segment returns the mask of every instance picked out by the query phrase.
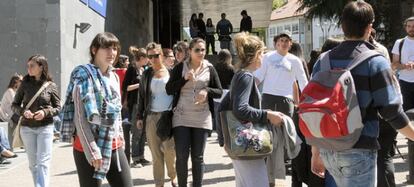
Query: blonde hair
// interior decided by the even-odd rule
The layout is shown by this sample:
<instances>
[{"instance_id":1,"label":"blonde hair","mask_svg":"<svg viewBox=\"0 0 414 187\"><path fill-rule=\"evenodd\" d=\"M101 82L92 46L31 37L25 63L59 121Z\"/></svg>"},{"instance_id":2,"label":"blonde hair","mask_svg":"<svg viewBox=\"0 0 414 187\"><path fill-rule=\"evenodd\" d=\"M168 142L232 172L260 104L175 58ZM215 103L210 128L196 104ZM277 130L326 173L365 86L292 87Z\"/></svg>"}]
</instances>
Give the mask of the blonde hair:
<instances>
[{"instance_id":1,"label":"blonde hair","mask_svg":"<svg viewBox=\"0 0 414 187\"><path fill-rule=\"evenodd\" d=\"M243 32L236 34L234 38L235 47L237 51L238 56L240 60L239 68L244 68L248 66L255 61L256 55L257 57L258 52L262 52L265 49L263 41L258 37L254 35L250 35L250 34L246 32Z\"/></svg>"}]
</instances>

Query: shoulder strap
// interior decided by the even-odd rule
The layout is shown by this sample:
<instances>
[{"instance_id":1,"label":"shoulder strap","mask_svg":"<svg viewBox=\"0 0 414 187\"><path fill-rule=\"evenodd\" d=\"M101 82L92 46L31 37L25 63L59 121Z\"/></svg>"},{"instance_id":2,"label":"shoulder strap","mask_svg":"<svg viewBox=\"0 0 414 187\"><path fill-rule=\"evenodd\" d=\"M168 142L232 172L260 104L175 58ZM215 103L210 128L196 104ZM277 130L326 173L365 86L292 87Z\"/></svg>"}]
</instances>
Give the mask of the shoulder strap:
<instances>
[{"instance_id":1,"label":"shoulder strap","mask_svg":"<svg viewBox=\"0 0 414 187\"><path fill-rule=\"evenodd\" d=\"M48 82L45 82L42 86L37 92L31 99L27 105L26 104L25 110L28 110L30 107L38 97L41 93L50 83L50 81L46 81Z\"/></svg>"},{"instance_id":2,"label":"shoulder strap","mask_svg":"<svg viewBox=\"0 0 414 187\"><path fill-rule=\"evenodd\" d=\"M405 39L403 38L402 38L399 44L399 63L401 64L402 49Z\"/></svg>"},{"instance_id":3,"label":"shoulder strap","mask_svg":"<svg viewBox=\"0 0 414 187\"><path fill-rule=\"evenodd\" d=\"M369 50L362 52L354 58L348 66L347 69L350 70L351 70L360 64L368 59L373 57L376 56L381 56L382 54L375 50Z\"/></svg>"}]
</instances>

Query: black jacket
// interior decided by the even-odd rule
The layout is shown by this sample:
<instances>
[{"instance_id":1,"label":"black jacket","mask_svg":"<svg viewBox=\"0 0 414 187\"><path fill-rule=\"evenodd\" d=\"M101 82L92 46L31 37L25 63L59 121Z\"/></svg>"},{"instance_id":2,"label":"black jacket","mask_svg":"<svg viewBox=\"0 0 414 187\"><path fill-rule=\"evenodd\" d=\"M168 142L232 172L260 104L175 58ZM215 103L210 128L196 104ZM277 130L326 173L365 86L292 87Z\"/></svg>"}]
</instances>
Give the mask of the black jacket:
<instances>
[{"instance_id":1,"label":"black jacket","mask_svg":"<svg viewBox=\"0 0 414 187\"><path fill-rule=\"evenodd\" d=\"M152 67L144 71L141 78L140 86L138 92L138 105L137 120L142 120L145 122L147 115L150 110L151 106L151 99L152 95L150 85L151 87L151 82L154 75L154 71ZM171 76L171 71L169 71L169 72Z\"/></svg>"},{"instance_id":2,"label":"black jacket","mask_svg":"<svg viewBox=\"0 0 414 187\"><path fill-rule=\"evenodd\" d=\"M251 32L252 30L252 21L250 16L245 17L247 18L242 18L241 22L240 23L240 32L247 31L247 32Z\"/></svg>"},{"instance_id":3,"label":"black jacket","mask_svg":"<svg viewBox=\"0 0 414 187\"><path fill-rule=\"evenodd\" d=\"M23 126L36 127L51 125L53 122L53 116L57 115L60 111L61 107L60 99L56 84L51 82L41 93L30 107L29 110L33 113L39 110L43 110L45 114L44 119L39 121L33 119L29 119L23 118L21 125ZM32 98L43 85L43 81L37 81L30 77L26 76L23 80L20 87L16 92L16 94L12 103L12 108L13 112L22 116L24 112L24 109L29 102Z\"/></svg>"},{"instance_id":4,"label":"black jacket","mask_svg":"<svg viewBox=\"0 0 414 187\"><path fill-rule=\"evenodd\" d=\"M178 103L180 96L181 89L185 84L188 80L185 80L183 76L182 75L183 68L183 64L189 62L187 61L183 61L185 62L179 64L174 67L170 75L170 78L168 82L167 81L166 90L167 94L172 95L174 96L172 108L175 108ZM213 98L220 98L222 94L222 89L218 75L214 67L212 66L207 66L209 67L210 75L209 85L205 88L207 90L209 107L212 117L214 114L214 107Z\"/></svg>"}]
</instances>

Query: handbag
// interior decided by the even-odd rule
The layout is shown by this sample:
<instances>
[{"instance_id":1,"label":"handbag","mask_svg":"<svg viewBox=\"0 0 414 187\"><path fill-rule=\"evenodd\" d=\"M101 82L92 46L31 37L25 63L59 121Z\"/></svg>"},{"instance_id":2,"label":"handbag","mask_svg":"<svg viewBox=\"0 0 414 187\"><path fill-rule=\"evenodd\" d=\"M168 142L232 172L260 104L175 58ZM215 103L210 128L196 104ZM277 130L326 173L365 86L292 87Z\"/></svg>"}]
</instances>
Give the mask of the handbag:
<instances>
[{"instance_id":1,"label":"handbag","mask_svg":"<svg viewBox=\"0 0 414 187\"><path fill-rule=\"evenodd\" d=\"M223 137L224 141L224 146L225 150L230 158L235 159L243 160L260 159L264 158L270 155L273 151L273 137L271 128L268 124L264 124L248 122L244 122L236 118L233 113L231 109L228 108L219 112ZM253 81L254 85L251 90L252 92L256 90L254 79ZM231 96L232 90L230 89L227 95ZM234 84L234 76L231 84ZM229 97L231 102L232 97Z\"/></svg>"},{"instance_id":2,"label":"handbag","mask_svg":"<svg viewBox=\"0 0 414 187\"><path fill-rule=\"evenodd\" d=\"M173 111L169 110L161 112L161 114L160 118L158 121L156 125L157 128L156 131L157 136L163 141L165 141L171 138L172 136L172 127L173 127L172 123Z\"/></svg>"},{"instance_id":3,"label":"handbag","mask_svg":"<svg viewBox=\"0 0 414 187\"><path fill-rule=\"evenodd\" d=\"M244 123L241 122L236 118L231 110L220 111L220 116L225 147L224 145L225 150L230 158L243 160L258 159L264 158L270 155L273 150L272 133L268 126L264 124L254 124L250 122Z\"/></svg>"},{"instance_id":4,"label":"handbag","mask_svg":"<svg viewBox=\"0 0 414 187\"><path fill-rule=\"evenodd\" d=\"M17 125L13 133L12 147L15 148L19 147L23 147L23 142L21 138L20 132L21 124L23 119L23 115L22 117L21 115L18 121ZM41 93L50 83L49 81L47 82L45 82L42 86L37 92L31 99L27 105L25 107L24 111L28 110L30 107L38 97Z\"/></svg>"}]
</instances>

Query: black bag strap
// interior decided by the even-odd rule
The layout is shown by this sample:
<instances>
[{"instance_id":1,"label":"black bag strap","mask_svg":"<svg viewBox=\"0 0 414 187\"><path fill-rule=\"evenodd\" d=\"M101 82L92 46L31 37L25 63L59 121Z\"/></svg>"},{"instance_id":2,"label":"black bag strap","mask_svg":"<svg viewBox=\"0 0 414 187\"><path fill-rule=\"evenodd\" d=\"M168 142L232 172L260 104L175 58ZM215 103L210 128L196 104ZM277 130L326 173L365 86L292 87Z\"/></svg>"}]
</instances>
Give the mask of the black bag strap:
<instances>
[{"instance_id":1,"label":"black bag strap","mask_svg":"<svg viewBox=\"0 0 414 187\"><path fill-rule=\"evenodd\" d=\"M401 64L402 49L405 39L403 38L402 38L399 44L399 63Z\"/></svg>"}]
</instances>

